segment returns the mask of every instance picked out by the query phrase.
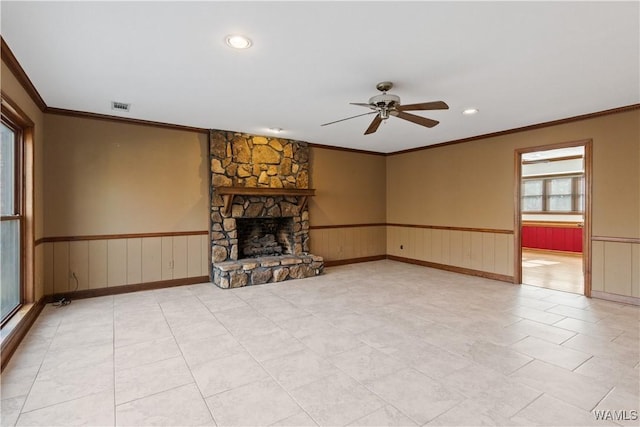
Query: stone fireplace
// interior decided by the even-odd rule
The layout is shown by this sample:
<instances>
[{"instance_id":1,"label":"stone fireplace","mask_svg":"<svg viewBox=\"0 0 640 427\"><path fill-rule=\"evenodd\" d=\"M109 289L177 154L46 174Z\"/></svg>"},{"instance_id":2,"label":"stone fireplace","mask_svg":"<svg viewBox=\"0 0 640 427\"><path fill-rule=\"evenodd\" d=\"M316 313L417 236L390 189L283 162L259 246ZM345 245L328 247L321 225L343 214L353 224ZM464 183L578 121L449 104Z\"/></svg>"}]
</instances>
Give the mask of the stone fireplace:
<instances>
[{"instance_id":1,"label":"stone fireplace","mask_svg":"<svg viewBox=\"0 0 640 427\"><path fill-rule=\"evenodd\" d=\"M309 213L307 207L308 197L314 196L314 190L309 188L309 152L307 144L303 142L221 131L210 131L210 142L212 182L211 231L212 257L212 281L221 288L236 287L308 277L321 274L324 266L323 259L309 253Z\"/></svg>"}]
</instances>

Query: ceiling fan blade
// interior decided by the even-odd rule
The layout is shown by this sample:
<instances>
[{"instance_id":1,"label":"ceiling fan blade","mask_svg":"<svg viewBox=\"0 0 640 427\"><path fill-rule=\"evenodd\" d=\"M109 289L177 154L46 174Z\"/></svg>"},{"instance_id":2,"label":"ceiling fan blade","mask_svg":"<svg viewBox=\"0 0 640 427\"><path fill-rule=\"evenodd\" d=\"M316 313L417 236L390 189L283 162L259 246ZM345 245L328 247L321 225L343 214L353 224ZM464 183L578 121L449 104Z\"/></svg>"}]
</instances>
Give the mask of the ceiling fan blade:
<instances>
[{"instance_id":1,"label":"ceiling fan blade","mask_svg":"<svg viewBox=\"0 0 640 427\"><path fill-rule=\"evenodd\" d=\"M368 103L350 103L350 105L362 106L363 107L372 108L372 110L376 106Z\"/></svg>"},{"instance_id":2,"label":"ceiling fan blade","mask_svg":"<svg viewBox=\"0 0 640 427\"><path fill-rule=\"evenodd\" d=\"M324 126L340 122L363 116L377 113L377 111L372 111L366 113L350 117L334 121L322 124L320 125L323 126Z\"/></svg>"},{"instance_id":3,"label":"ceiling fan blade","mask_svg":"<svg viewBox=\"0 0 640 427\"><path fill-rule=\"evenodd\" d=\"M432 102L422 103L415 104L403 105L396 107L398 111L424 110L428 110L447 109L449 108L445 102L441 101L436 101Z\"/></svg>"},{"instance_id":4,"label":"ceiling fan blade","mask_svg":"<svg viewBox=\"0 0 640 427\"><path fill-rule=\"evenodd\" d=\"M365 132L364 135L370 134L375 132L378 128L382 121L382 120L378 114L373 120L370 125Z\"/></svg>"},{"instance_id":5,"label":"ceiling fan blade","mask_svg":"<svg viewBox=\"0 0 640 427\"><path fill-rule=\"evenodd\" d=\"M414 123L420 125L431 128L435 126L439 123L438 121L408 113L402 112L398 112L397 117Z\"/></svg>"}]
</instances>

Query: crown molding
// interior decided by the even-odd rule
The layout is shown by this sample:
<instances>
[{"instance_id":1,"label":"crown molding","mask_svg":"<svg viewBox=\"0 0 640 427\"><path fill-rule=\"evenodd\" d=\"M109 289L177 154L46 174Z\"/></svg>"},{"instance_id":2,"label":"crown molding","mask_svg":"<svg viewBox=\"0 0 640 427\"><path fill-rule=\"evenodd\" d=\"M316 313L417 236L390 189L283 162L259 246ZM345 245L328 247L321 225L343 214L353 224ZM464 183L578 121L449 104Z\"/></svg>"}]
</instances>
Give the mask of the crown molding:
<instances>
[{"instance_id":1,"label":"crown molding","mask_svg":"<svg viewBox=\"0 0 640 427\"><path fill-rule=\"evenodd\" d=\"M372 155L381 156L386 156L387 154L385 153L373 151L358 149L349 148L320 144L312 143L308 143L309 147L321 149L325 149L329 150L340 151L355 153Z\"/></svg>"},{"instance_id":2,"label":"crown molding","mask_svg":"<svg viewBox=\"0 0 640 427\"><path fill-rule=\"evenodd\" d=\"M161 128L173 130L193 132L208 135L209 131L208 129L187 126L154 121L139 119L127 118L103 114L56 108L48 107L45 111L45 113L49 114L73 117L107 121L121 123L125 124L140 125L151 127Z\"/></svg>"},{"instance_id":3,"label":"crown molding","mask_svg":"<svg viewBox=\"0 0 640 427\"><path fill-rule=\"evenodd\" d=\"M552 121L491 133L430 145L387 153L386 156L390 156L403 154L446 146L496 137L544 128L589 119L640 109L640 103L630 105L572 117Z\"/></svg>"},{"instance_id":4,"label":"crown molding","mask_svg":"<svg viewBox=\"0 0 640 427\"><path fill-rule=\"evenodd\" d=\"M2 59L32 99L42 112L52 114L109 121L123 123L208 134L209 129L138 119L126 118L115 116L50 107L46 104L5 41L0 34ZM308 143L310 147L372 155L391 156L425 150L501 136L553 126L640 109L640 103L577 116L490 133L419 147L387 153L326 145L312 143Z\"/></svg>"},{"instance_id":5,"label":"crown molding","mask_svg":"<svg viewBox=\"0 0 640 427\"><path fill-rule=\"evenodd\" d=\"M42 112L46 112L48 107L33 84L9 47L0 34L0 54L2 59L30 97Z\"/></svg>"}]
</instances>

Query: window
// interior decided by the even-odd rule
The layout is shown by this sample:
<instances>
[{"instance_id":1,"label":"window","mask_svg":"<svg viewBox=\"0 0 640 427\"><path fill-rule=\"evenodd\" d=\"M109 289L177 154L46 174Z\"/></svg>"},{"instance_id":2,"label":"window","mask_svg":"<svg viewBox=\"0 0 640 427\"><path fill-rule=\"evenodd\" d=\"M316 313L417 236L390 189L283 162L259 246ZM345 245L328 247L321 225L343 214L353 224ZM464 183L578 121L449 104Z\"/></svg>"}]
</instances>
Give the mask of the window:
<instances>
[{"instance_id":1,"label":"window","mask_svg":"<svg viewBox=\"0 0 640 427\"><path fill-rule=\"evenodd\" d=\"M582 173L578 175L564 176L554 176L534 177L524 178L522 184L522 211L530 213L582 213L584 210L584 177Z\"/></svg>"},{"instance_id":2,"label":"window","mask_svg":"<svg viewBox=\"0 0 640 427\"><path fill-rule=\"evenodd\" d=\"M1 217L0 226L0 315L2 324L21 306L23 298L23 281L22 266L23 238L22 167L22 133L20 128L8 121L3 115L0 130L0 213Z\"/></svg>"}]
</instances>

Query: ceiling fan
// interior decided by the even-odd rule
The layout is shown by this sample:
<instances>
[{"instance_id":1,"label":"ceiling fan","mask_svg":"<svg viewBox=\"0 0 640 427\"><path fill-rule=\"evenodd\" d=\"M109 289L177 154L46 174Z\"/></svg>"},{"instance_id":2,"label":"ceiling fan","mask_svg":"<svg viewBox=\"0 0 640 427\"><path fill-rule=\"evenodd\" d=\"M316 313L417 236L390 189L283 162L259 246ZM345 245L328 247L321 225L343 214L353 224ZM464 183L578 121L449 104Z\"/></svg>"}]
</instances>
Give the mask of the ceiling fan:
<instances>
[{"instance_id":1,"label":"ceiling fan","mask_svg":"<svg viewBox=\"0 0 640 427\"><path fill-rule=\"evenodd\" d=\"M394 116L429 128L436 126L439 122L435 120L408 113L405 111L449 109L448 105L442 101L437 101L422 103L405 105L401 105L400 98L396 95L386 93L394 86L392 82L387 81L376 84L376 88L383 93L382 94L371 97L368 103L351 103L349 104L370 108L374 111L322 124L324 126L366 115L377 114L364 133L366 135L376 132L380 124L390 116Z\"/></svg>"}]
</instances>

